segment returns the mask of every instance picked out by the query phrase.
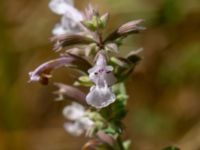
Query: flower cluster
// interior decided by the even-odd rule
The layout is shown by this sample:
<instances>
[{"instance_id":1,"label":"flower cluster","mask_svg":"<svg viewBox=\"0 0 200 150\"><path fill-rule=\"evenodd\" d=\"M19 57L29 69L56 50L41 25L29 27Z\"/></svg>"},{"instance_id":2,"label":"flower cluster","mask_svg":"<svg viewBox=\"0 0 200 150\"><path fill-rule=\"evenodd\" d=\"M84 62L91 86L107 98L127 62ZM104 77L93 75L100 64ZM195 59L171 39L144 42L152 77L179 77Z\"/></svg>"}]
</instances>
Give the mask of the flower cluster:
<instances>
[{"instance_id":1,"label":"flower cluster","mask_svg":"<svg viewBox=\"0 0 200 150\"><path fill-rule=\"evenodd\" d=\"M114 102L116 98L110 87L111 86L116 82L116 79L113 74L113 67L111 66L107 66L107 64L106 59L104 55L100 53L97 57L98 57L96 63L94 67L88 70L89 76L89 78L96 84L90 88L90 91L86 97L86 99L87 103L98 109L105 107Z\"/></svg>"},{"instance_id":2,"label":"flower cluster","mask_svg":"<svg viewBox=\"0 0 200 150\"><path fill-rule=\"evenodd\" d=\"M62 15L61 22L57 24L56 25L52 32L54 35L69 34L78 33L78 32L83 30L82 25L81 27L80 21L84 20L83 19L83 16L81 12L74 7L74 3L73 0L51 0L51 2L49 4L50 9L55 13L59 15Z\"/></svg>"},{"instance_id":3,"label":"flower cluster","mask_svg":"<svg viewBox=\"0 0 200 150\"><path fill-rule=\"evenodd\" d=\"M118 149L123 145L112 141L116 141L120 142L120 138L122 129L121 121L126 113L126 102L128 97L124 86L124 82L132 72L140 59L138 55L138 51L131 52L125 57L118 56L119 47L127 36L131 34L138 33L145 28L138 25L144 20L131 21L120 26L103 39L103 31L106 27L109 20L109 14L107 13L100 15L99 12L90 5L87 8L84 13L81 12L74 7L74 2L71 0L51 0L49 4L50 9L55 13L61 16L61 22L57 24L53 30L53 36L51 39L54 44L54 50L60 53L59 58L54 59L44 63L39 66L34 70L29 73L30 81L38 81L46 86L49 82L53 71L61 67L65 67L74 69L80 73L79 78L75 81L73 86L60 83L55 83L58 89L55 93L59 96L56 100L68 99L73 101L72 105L66 106L63 111L63 115L71 122L64 123L64 128L70 133L77 136L86 132L86 135L93 136L95 142L91 141L86 145L87 149L89 145L96 147L100 144L113 149ZM79 89L80 86L87 89L87 94ZM111 54L115 52L115 56Z\"/></svg>"},{"instance_id":4,"label":"flower cluster","mask_svg":"<svg viewBox=\"0 0 200 150\"><path fill-rule=\"evenodd\" d=\"M85 108L81 105L75 102L74 101L71 105L67 106L63 109L63 114L65 118L70 120L73 122L68 122L64 124L64 127L66 130L67 131L73 135L78 136L82 134L86 131L86 135L89 136L91 136L92 132L91 132L95 126L94 124L95 124L87 115Z\"/></svg>"}]
</instances>

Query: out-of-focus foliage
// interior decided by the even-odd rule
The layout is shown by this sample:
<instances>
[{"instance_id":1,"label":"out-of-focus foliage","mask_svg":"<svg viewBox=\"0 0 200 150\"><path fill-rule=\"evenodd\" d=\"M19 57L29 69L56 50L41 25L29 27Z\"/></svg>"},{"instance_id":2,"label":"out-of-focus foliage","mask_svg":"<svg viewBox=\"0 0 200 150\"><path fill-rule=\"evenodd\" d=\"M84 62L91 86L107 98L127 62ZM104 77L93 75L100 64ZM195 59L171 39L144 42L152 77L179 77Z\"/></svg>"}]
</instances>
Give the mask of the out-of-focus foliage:
<instances>
[{"instance_id":1,"label":"out-of-focus foliage","mask_svg":"<svg viewBox=\"0 0 200 150\"><path fill-rule=\"evenodd\" d=\"M171 146L173 147L169 146L171 147L164 148L163 150L181 150L179 148L175 147Z\"/></svg>"},{"instance_id":2,"label":"out-of-focus foliage","mask_svg":"<svg viewBox=\"0 0 200 150\"><path fill-rule=\"evenodd\" d=\"M129 96L128 107L129 114L125 120L127 127L127 137L132 138L132 149L142 150L161 149L169 145L176 145L181 148L187 150L196 150L200 149L200 130L199 125L200 117L200 77L200 45L199 41L200 37L200 2L195 0L110 0L97 0L92 2L103 12L110 12L112 16L107 33L109 34L118 25L128 21L140 18L144 18L147 30L142 34L129 37L125 45L121 47L120 53L125 56L133 47L136 49L144 47L142 54L143 59L130 79L126 82ZM54 102L53 94L49 92L56 88L51 84L47 88L37 84L27 84L28 76L28 72L46 60L53 58L57 55L50 51L52 45L49 41L52 28L59 18L48 9L48 0L42 0L38 1L32 0L1 0L0 3L0 109L0 150L38 150L43 149L54 150L71 149L78 150L85 141L81 138L72 137L66 133L62 127L64 120L61 116L61 111L63 107L67 102ZM75 76L77 76L76 72L63 70L55 73L55 80L72 84ZM88 1L84 0L80 1L76 0L76 5L80 8L84 8Z\"/></svg>"}]
</instances>

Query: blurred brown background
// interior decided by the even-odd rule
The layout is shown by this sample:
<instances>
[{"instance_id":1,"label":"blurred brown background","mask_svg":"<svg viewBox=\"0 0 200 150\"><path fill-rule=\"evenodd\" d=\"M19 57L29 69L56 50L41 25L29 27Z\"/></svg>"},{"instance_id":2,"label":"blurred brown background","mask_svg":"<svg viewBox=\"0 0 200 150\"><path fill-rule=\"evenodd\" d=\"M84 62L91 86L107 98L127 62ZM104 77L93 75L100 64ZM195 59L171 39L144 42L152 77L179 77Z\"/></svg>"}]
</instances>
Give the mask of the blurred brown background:
<instances>
[{"instance_id":1,"label":"blurred brown background","mask_svg":"<svg viewBox=\"0 0 200 150\"><path fill-rule=\"evenodd\" d=\"M129 37L121 48L120 54L124 55L131 51L144 46L143 59L127 82L127 89L130 96L128 108L129 113L125 120L126 128L125 138L132 138L132 150L158 150L166 146L175 144L180 146L184 150L200 150L200 0L93 0L92 3L96 5L102 13L107 11L111 13L111 19L108 31L127 21L141 18L145 19L144 25L148 29L141 34ZM64 131L62 127L64 120L61 113L62 109L66 102L57 102L53 101L55 96L51 93L56 88L51 84L47 87L42 86L37 83L27 84L28 76L28 72L32 70L41 63L57 56L58 55L51 51L52 45L49 40L53 26L58 22L60 18L48 9L49 0L0 0L0 150L78 150L87 139L83 137L73 137ZM53 80L67 83L71 83L76 77L64 68L55 73ZM76 6L81 9L89 2L86 0L75 0Z\"/></svg>"}]
</instances>

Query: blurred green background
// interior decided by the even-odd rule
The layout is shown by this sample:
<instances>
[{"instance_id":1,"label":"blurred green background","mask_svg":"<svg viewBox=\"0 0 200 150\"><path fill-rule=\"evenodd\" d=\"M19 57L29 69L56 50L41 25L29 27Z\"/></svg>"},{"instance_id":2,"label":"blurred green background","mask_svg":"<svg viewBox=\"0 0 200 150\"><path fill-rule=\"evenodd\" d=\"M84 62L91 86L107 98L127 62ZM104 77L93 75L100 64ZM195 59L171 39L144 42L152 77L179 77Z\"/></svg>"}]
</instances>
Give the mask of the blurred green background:
<instances>
[{"instance_id":1,"label":"blurred green background","mask_svg":"<svg viewBox=\"0 0 200 150\"><path fill-rule=\"evenodd\" d=\"M130 96L128 107L129 113L125 120L126 128L125 138L132 138L132 150L158 150L166 146L175 144L179 146L184 150L200 150L200 0L93 0L92 3L97 6L102 13L107 11L111 13L111 18L108 31L127 21L141 18L145 19L146 31L140 34L129 37L121 48L120 52L123 56L131 50L135 50L143 46L145 51L141 54L144 58L126 83L128 92ZM73 137L64 131L63 126L64 119L61 114L62 109L66 102L55 102L52 92L56 88L51 84L46 87L39 85L38 83L28 84L28 72L34 69L43 62L58 56L52 52L52 43L50 43L51 31L54 25L58 22L60 18L48 9L49 0L0 0L0 150L78 150L87 139L80 137ZM71 83L76 77L64 68L55 73L53 80L67 83ZM89 0L75 0L77 8L83 9L87 4Z\"/></svg>"}]
</instances>

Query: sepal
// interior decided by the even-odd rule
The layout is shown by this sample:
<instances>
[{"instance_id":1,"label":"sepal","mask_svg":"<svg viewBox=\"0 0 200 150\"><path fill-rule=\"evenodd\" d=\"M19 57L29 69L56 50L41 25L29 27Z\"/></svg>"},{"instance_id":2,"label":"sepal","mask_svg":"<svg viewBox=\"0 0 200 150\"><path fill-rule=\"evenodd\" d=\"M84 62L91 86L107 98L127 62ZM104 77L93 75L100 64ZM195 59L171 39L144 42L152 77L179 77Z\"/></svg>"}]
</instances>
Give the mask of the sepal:
<instances>
[{"instance_id":1,"label":"sepal","mask_svg":"<svg viewBox=\"0 0 200 150\"><path fill-rule=\"evenodd\" d=\"M88 105L87 104L85 100L86 94L78 89L74 87L64 84L60 83L54 83L54 85L59 89L53 93L56 94L58 97L55 99L58 101L65 99L67 99L75 101L80 103L84 105Z\"/></svg>"},{"instance_id":2,"label":"sepal","mask_svg":"<svg viewBox=\"0 0 200 150\"><path fill-rule=\"evenodd\" d=\"M111 42L117 40L119 38L123 38L129 35L129 34L138 33L141 31L145 30L145 28L141 26L139 26L137 25L143 22L143 19L138 19L140 20L131 21L122 25L109 35L104 41L104 43Z\"/></svg>"}]
</instances>

